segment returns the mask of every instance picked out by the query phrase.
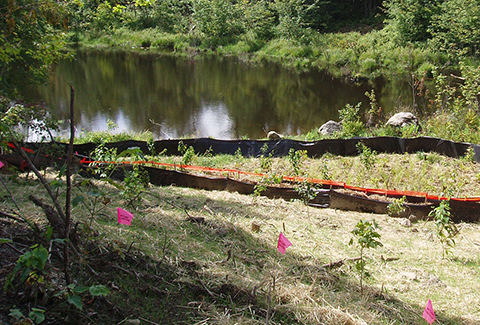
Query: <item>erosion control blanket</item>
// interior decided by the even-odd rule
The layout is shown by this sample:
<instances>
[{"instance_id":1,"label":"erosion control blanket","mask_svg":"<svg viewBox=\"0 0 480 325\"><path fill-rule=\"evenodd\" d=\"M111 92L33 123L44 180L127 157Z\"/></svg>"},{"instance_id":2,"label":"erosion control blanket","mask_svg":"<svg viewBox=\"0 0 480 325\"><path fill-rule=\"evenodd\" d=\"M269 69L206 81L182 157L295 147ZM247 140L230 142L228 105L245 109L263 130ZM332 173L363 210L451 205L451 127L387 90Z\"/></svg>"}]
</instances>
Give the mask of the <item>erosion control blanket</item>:
<instances>
[{"instance_id":1,"label":"erosion control blanket","mask_svg":"<svg viewBox=\"0 0 480 325\"><path fill-rule=\"evenodd\" d=\"M208 138L202 138L178 140L162 140L154 142L154 150L157 154L162 152L167 155L181 155L178 148L180 142L187 146L193 147L196 153L201 154L209 151L213 154L228 154L232 155L240 151L244 157L257 157L263 154L261 148L267 144L266 154L275 157L287 156L290 149L306 151L309 157L319 157L326 153L342 156L353 156L359 154L356 145L361 141L367 146L380 153L412 153L420 151L427 152L435 152L449 157L458 158L465 155L468 148L472 147L474 151L474 159L480 163L480 145L461 143L430 137L405 138L389 137L371 137L369 138L337 139L328 139L308 142L287 139L275 140L219 140ZM120 142L105 144L109 148L117 148L119 153L129 148L139 148L146 154L152 154L146 142L129 140ZM74 145L74 152L87 156L99 145L93 143ZM26 147L34 149L46 144L30 143ZM65 147L65 144L58 144Z\"/></svg>"}]
</instances>

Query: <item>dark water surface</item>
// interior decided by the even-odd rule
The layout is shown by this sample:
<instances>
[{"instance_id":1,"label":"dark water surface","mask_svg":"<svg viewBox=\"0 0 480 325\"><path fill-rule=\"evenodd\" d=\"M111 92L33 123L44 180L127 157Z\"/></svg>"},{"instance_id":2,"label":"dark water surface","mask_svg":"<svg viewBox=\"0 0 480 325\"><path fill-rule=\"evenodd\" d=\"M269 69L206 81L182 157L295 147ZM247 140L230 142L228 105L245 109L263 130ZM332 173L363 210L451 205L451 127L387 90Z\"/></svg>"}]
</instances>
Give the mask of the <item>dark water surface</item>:
<instances>
[{"instance_id":1,"label":"dark water surface","mask_svg":"<svg viewBox=\"0 0 480 325\"><path fill-rule=\"evenodd\" d=\"M146 52L103 51L78 52L75 61L62 61L53 70L49 85L30 91L25 95L31 99L42 100L60 120L68 120L70 94L69 83L75 87L76 126L79 132L107 130L109 119L119 125L115 131L134 131L151 130L157 138L177 138L182 136L211 137L219 139L262 138L266 135L264 130L274 130L287 135L295 135L307 132L331 119L338 120L338 111L348 103L354 105L361 101L366 109L370 100L363 94L374 88L380 105L387 112L404 105L412 105L411 90L406 83L394 82L385 83L379 81L357 85L333 78L327 74L319 71L298 72L272 63L247 63L232 57L209 57L183 58ZM67 123L62 123L62 129L68 130Z\"/></svg>"}]
</instances>

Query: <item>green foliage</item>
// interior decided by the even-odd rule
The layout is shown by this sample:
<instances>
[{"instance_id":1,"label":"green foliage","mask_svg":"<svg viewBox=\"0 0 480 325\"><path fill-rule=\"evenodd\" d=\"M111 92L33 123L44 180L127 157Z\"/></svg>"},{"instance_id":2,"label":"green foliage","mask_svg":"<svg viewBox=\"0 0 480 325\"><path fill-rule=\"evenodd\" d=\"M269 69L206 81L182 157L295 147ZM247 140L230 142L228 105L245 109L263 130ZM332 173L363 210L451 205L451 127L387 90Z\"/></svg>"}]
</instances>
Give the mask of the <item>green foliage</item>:
<instances>
[{"instance_id":1,"label":"green foliage","mask_svg":"<svg viewBox=\"0 0 480 325\"><path fill-rule=\"evenodd\" d=\"M406 212L406 208L404 205L406 198L404 195L403 197L398 199L394 199L392 203L391 203L387 206L388 214L389 216L396 217L401 215Z\"/></svg>"},{"instance_id":2,"label":"green foliage","mask_svg":"<svg viewBox=\"0 0 480 325\"><path fill-rule=\"evenodd\" d=\"M372 89L371 92L365 92L365 96L369 97L370 103L370 108L366 111L366 115L370 124L374 126L378 125L382 117L382 109L378 104L375 93L374 89Z\"/></svg>"},{"instance_id":3,"label":"green foliage","mask_svg":"<svg viewBox=\"0 0 480 325\"><path fill-rule=\"evenodd\" d=\"M110 292L106 286L102 285L97 285L85 286L72 283L70 284L62 290L58 292L55 296L60 297L66 298L68 303L74 306L80 310L83 310L83 301L82 297L86 296L88 293L92 297L103 296L107 296Z\"/></svg>"},{"instance_id":4,"label":"green foliage","mask_svg":"<svg viewBox=\"0 0 480 325\"><path fill-rule=\"evenodd\" d=\"M292 168L294 175L299 176L301 170L302 164L305 160L307 157L307 151L305 150L296 150L292 148L290 148L287 158Z\"/></svg>"},{"instance_id":5,"label":"green foliage","mask_svg":"<svg viewBox=\"0 0 480 325\"><path fill-rule=\"evenodd\" d=\"M262 192L265 192L263 191L267 190L267 184L263 182L259 182L255 184L254 188L254 192L252 193L253 201L255 201L257 197L261 196Z\"/></svg>"},{"instance_id":6,"label":"green foliage","mask_svg":"<svg viewBox=\"0 0 480 325\"><path fill-rule=\"evenodd\" d=\"M455 247L455 236L460 232L451 218L450 205L448 200L442 200L438 207L434 208L429 214L429 216L434 218L437 238L439 239L443 248L442 255L444 259L451 252L451 248Z\"/></svg>"},{"instance_id":7,"label":"green foliage","mask_svg":"<svg viewBox=\"0 0 480 325\"><path fill-rule=\"evenodd\" d=\"M351 233L354 235L354 238L351 238L349 245L354 245L358 246L361 250L371 248L375 248L379 246L384 246L379 240L381 236L377 231L379 227L375 220L370 221L372 222L360 220L355 226Z\"/></svg>"},{"instance_id":8,"label":"green foliage","mask_svg":"<svg viewBox=\"0 0 480 325\"><path fill-rule=\"evenodd\" d=\"M311 183L306 180L304 180L304 181L300 183L295 187L295 191L299 194L303 203L303 204L307 206L309 202L315 199L318 193L314 184Z\"/></svg>"},{"instance_id":9,"label":"green foliage","mask_svg":"<svg viewBox=\"0 0 480 325\"><path fill-rule=\"evenodd\" d=\"M251 37L254 39L258 39L262 41L271 40L274 36L274 29L276 18L276 13L274 9L274 5L270 2L264 1L256 1L251 3L247 6L243 6L242 10L243 12L243 19L242 19L244 23L243 28L247 31L246 34L247 39Z\"/></svg>"},{"instance_id":10,"label":"green foliage","mask_svg":"<svg viewBox=\"0 0 480 325\"><path fill-rule=\"evenodd\" d=\"M11 287L13 288L13 282L20 271L19 282L22 286L27 279L31 282L43 282L43 276L46 264L47 263L49 254L47 249L41 245L35 244L37 245L32 246L30 250L20 256L13 270L6 278L4 286L4 291Z\"/></svg>"},{"instance_id":11,"label":"green foliage","mask_svg":"<svg viewBox=\"0 0 480 325\"><path fill-rule=\"evenodd\" d=\"M149 183L149 175L147 171L141 169L138 165L134 165L131 170L125 170L125 177L123 181L123 189L121 192L123 199L129 201L133 200L138 199L141 192L145 190Z\"/></svg>"},{"instance_id":12,"label":"green foliage","mask_svg":"<svg viewBox=\"0 0 480 325\"><path fill-rule=\"evenodd\" d=\"M232 42L236 35L243 33L243 30L241 22L241 12L239 6L238 6L227 0L195 0L193 3L193 13L192 17L196 25L196 29L200 33L206 36L209 44L214 47Z\"/></svg>"},{"instance_id":13,"label":"green foliage","mask_svg":"<svg viewBox=\"0 0 480 325\"><path fill-rule=\"evenodd\" d=\"M29 313L28 318L24 316L20 309L10 309L10 313L8 315L16 319L17 321L16 325L17 324L38 324L42 323L45 319L45 311L44 309L36 308L33 307Z\"/></svg>"},{"instance_id":14,"label":"green foliage","mask_svg":"<svg viewBox=\"0 0 480 325\"><path fill-rule=\"evenodd\" d=\"M432 18L432 43L441 50L450 54L452 58L456 58L459 53L474 56L478 56L480 49L480 0L444 0L441 4L437 13Z\"/></svg>"},{"instance_id":15,"label":"green foliage","mask_svg":"<svg viewBox=\"0 0 480 325\"><path fill-rule=\"evenodd\" d=\"M256 183L254 187L254 191L252 194L253 199L255 202L255 199L261 195L268 187L268 185L276 184L280 184L282 182L283 178L282 176L270 173L261 178L260 182Z\"/></svg>"},{"instance_id":16,"label":"green foliage","mask_svg":"<svg viewBox=\"0 0 480 325\"><path fill-rule=\"evenodd\" d=\"M462 159L469 162L475 162L475 152L474 148L470 146L467 150L464 156L462 156Z\"/></svg>"},{"instance_id":17,"label":"green foliage","mask_svg":"<svg viewBox=\"0 0 480 325\"><path fill-rule=\"evenodd\" d=\"M348 104L343 108L339 110L339 115L342 122L342 136L347 138L356 136L360 136L365 130L365 126L361 119L360 113L361 101L355 106L351 106L353 105Z\"/></svg>"},{"instance_id":18,"label":"green foliage","mask_svg":"<svg viewBox=\"0 0 480 325\"><path fill-rule=\"evenodd\" d=\"M97 143L95 144L118 142L125 141L135 139L133 140L146 141L153 141L153 135L150 131L138 132L139 133L124 132L116 133L108 131L92 131L88 132L84 132L78 135L75 140L75 143L79 144L84 143ZM60 138L59 141L67 142L67 139Z\"/></svg>"},{"instance_id":19,"label":"green foliage","mask_svg":"<svg viewBox=\"0 0 480 325\"><path fill-rule=\"evenodd\" d=\"M50 0L43 1L31 0L18 0L16 1L3 1L0 9L0 51L0 95L15 96L18 87L27 83L39 83L45 81L47 76L49 65L64 55L59 50L63 45L63 35L55 31L55 28L62 27L61 23L63 16L57 2Z\"/></svg>"},{"instance_id":20,"label":"green foliage","mask_svg":"<svg viewBox=\"0 0 480 325\"><path fill-rule=\"evenodd\" d=\"M377 158L377 152L364 144L362 140L356 144L356 147L359 153L359 157L362 162L364 166L367 170L371 170L374 166L376 162Z\"/></svg>"},{"instance_id":21,"label":"green foliage","mask_svg":"<svg viewBox=\"0 0 480 325\"><path fill-rule=\"evenodd\" d=\"M465 142L478 143L480 139L478 135L480 128L480 118L477 112L480 103L479 101L478 94L480 87L480 67L470 65L464 62L460 62L461 83L458 83L458 78L453 79L442 74L434 70L434 77L436 92L434 104L437 110L436 114L429 118L425 126L425 133L442 138Z\"/></svg>"},{"instance_id":22,"label":"green foliage","mask_svg":"<svg viewBox=\"0 0 480 325\"><path fill-rule=\"evenodd\" d=\"M181 154L183 155L182 160L182 164L185 165L189 165L193 162L194 162L197 157L197 156L193 147L192 146L188 146L188 147L182 142L184 141L180 141L178 145L178 149Z\"/></svg>"},{"instance_id":23,"label":"green foliage","mask_svg":"<svg viewBox=\"0 0 480 325\"><path fill-rule=\"evenodd\" d=\"M11 102L7 97L0 96L0 133L1 133L8 137L14 137L21 140L29 137L30 132L39 135L47 134L51 131L58 129L58 121L50 114L45 106L38 104L29 104L18 102Z\"/></svg>"},{"instance_id":24,"label":"green foliage","mask_svg":"<svg viewBox=\"0 0 480 325\"><path fill-rule=\"evenodd\" d=\"M355 226L351 233L355 236L351 238L348 245L354 245L358 247L360 251L360 258L356 264L357 269L360 273L360 281L361 293L363 293L363 280L365 272L365 267L366 263L364 257L364 249L375 248L383 245L379 240L381 239L381 235L376 231L380 228L374 219L372 222L360 220Z\"/></svg>"},{"instance_id":25,"label":"green foliage","mask_svg":"<svg viewBox=\"0 0 480 325\"><path fill-rule=\"evenodd\" d=\"M324 180L332 180L332 176L328 166L325 160L322 159L322 161L320 167L319 166L321 173L321 178Z\"/></svg>"},{"instance_id":26,"label":"green foliage","mask_svg":"<svg viewBox=\"0 0 480 325\"><path fill-rule=\"evenodd\" d=\"M269 172L272 166L273 162L272 157L272 153L271 153L267 155L268 150L268 148L269 150L267 141L261 148L260 150L262 154L261 154L259 158L260 160L260 166L263 171L268 172Z\"/></svg>"},{"instance_id":27,"label":"green foliage","mask_svg":"<svg viewBox=\"0 0 480 325\"><path fill-rule=\"evenodd\" d=\"M392 30L397 36L399 41L403 44L410 42L414 42L425 41L431 37L432 17L439 12L439 5L444 0L389 0L384 2L384 5L387 11L388 17L387 23Z\"/></svg>"}]
</instances>

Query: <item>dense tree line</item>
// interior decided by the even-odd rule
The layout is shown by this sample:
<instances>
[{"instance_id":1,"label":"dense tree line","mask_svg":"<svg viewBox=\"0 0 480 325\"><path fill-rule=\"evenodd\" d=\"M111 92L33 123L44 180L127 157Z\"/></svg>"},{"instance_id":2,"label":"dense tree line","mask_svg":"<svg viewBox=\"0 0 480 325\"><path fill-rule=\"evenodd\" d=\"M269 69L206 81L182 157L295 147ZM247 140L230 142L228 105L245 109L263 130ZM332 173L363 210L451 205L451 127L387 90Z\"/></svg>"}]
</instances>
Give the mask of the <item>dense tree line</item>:
<instances>
[{"instance_id":1,"label":"dense tree line","mask_svg":"<svg viewBox=\"0 0 480 325\"><path fill-rule=\"evenodd\" d=\"M445 51L463 50L470 54L476 55L478 50L480 23L480 0L339 0L335 1L323 0L136 0L131 1L119 0L77 0L64 2L67 8L71 25L78 30L105 30L126 26L132 29L157 28L170 33L197 33L212 39L214 45L232 42L244 35L264 40L280 37L301 38L310 31L323 32L333 32L368 24L380 27L385 23L386 27L401 45L411 42L429 42Z\"/></svg>"},{"instance_id":2,"label":"dense tree line","mask_svg":"<svg viewBox=\"0 0 480 325\"><path fill-rule=\"evenodd\" d=\"M366 20L370 20L382 11L382 1L376 0L340 0L336 1L322 0L156 0L136 0L132 1L116 0L103 1L95 0L79 0L67 2L72 24L78 28L115 28L121 26L127 26L134 29L149 28L160 28L169 32L188 32L194 27L207 34L215 36L229 37L233 34L245 33L251 31L262 37L270 38L274 36L273 30L276 29L278 35L285 36L286 30L311 29L322 32L338 30L342 26L355 24Z\"/></svg>"}]
</instances>

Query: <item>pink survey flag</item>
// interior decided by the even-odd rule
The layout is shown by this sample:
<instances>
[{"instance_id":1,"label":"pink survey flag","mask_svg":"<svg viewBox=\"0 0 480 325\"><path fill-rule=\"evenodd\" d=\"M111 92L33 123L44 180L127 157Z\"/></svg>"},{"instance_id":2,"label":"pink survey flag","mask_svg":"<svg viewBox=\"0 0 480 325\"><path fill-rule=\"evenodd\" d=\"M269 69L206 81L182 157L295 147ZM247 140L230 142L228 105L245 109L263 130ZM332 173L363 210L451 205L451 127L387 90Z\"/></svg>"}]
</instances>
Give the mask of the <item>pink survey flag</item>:
<instances>
[{"instance_id":1,"label":"pink survey flag","mask_svg":"<svg viewBox=\"0 0 480 325\"><path fill-rule=\"evenodd\" d=\"M4 165L4 163L0 161L0 167L1 169Z\"/></svg>"},{"instance_id":2,"label":"pink survey flag","mask_svg":"<svg viewBox=\"0 0 480 325\"><path fill-rule=\"evenodd\" d=\"M118 223L128 225L130 226L133 218L133 214L121 208L117 208L118 216Z\"/></svg>"},{"instance_id":3,"label":"pink survey flag","mask_svg":"<svg viewBox=\"0 0 480 325\"><path fill-rule=\"evenodd\" d=\"M432 304L431 300L429 299L423 313L423 318L430 324L432 324L435 320L435 315Z\"/></svg>"},{"instance_id":4,"label":"pink survey flag","mask_svg":"<svg viewBox=\"0 0 480 325\"><path fill-rule=\"evenodd\" d=\"M282 234L284 233L280 233L277 247L279 252L282 254L285 254L286 250L289 246L292 246L292 243Z\"/></svg>"}]
</instances>

